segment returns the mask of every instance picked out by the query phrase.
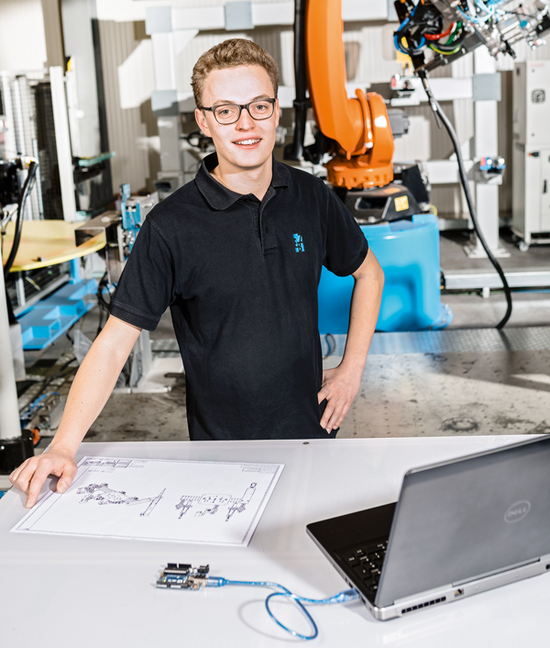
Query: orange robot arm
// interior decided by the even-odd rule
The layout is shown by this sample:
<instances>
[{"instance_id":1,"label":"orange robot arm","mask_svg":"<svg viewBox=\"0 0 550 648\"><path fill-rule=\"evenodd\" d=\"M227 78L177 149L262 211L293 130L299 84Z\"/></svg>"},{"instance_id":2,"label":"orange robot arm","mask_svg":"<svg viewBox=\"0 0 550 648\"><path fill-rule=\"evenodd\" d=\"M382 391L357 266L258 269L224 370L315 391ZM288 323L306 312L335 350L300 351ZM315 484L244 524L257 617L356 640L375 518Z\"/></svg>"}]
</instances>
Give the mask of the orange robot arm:
<instances>
[{"instance_id":1,"label":"orange robot arm","mask_svg":"<svg viewBox=\"0 0 550 648\"><path fill-rule=\"evenodd\" d=\"M356 98L348 98L346 88L346 75L344 49L342 37L343 25L341 14L341 0L308 0L306 19L306 41L309 94L318 126L324 135L336 141L340 147L335 156L326 164L329 182L334 185L351 189L386 185L393 180L393 168L392 161L394 146L389 119L383 99L376 93L365 94L361 89L356 89Z\"/></svg>"}]
</instances>

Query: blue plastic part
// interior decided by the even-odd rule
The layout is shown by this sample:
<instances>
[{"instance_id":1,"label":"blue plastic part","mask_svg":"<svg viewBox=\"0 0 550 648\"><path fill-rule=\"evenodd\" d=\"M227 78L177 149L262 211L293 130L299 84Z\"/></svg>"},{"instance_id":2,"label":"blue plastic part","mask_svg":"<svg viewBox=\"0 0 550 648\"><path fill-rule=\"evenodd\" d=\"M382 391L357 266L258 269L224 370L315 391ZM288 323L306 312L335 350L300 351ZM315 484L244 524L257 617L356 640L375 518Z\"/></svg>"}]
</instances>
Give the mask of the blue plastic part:
<instances>
[{"instance_id":1,"label":"blue plastic part","mask_svg":"<svg viewBox=\"0 0 550 648\"><path fill-rule=\"evenodd\" d=\"M80 268L80 258L70 260L70 270L71 282L74 283L81 281Z\"/></svg>"},{"instance_id":2,"label":"blue plastic part","mask_svg":"<svg viewBox=\"0 0 550 648\"><path fill-rule=\"evenodd\" d=\"M432 214L413 215L412 220L403 220L377 225L365 226L361 228L385 273L385 284L380 312L376 328L380 331L413 331L445 328L451 323L453 316L451 309L440 302L439 231L437 217ZM318 292L319 306L319 330L321 334L346 334L348 330L350 301L354 282L353 277L339 277L323 268Z\"/></svg>"},{"instance_id":3,"label":"blue plastic part","mask_svg":"<svg viewBox=\"0 0 550 648\"><path fill-rule=\"evenodd\" d=\"M100 154L96 156L85 158L78 158L78 166L86 168L90 167L110 159L116 155L116 152L106 152Z\"/></svg>"},{"instance_id":4,"label":"blue plastic part","mask_svg":"<svg viewBox=\"0 0 550 648\"><path fill-rule=\"evenodd\" d=\"M23 350L40 350L46 348L62 335L87 312L94 306L95 301L85 299L87 295L96 294L97 290L97 281L92 279L66 284L49 297L39 302L17 319L22 327Z\"/></svg>"}]
</instances>

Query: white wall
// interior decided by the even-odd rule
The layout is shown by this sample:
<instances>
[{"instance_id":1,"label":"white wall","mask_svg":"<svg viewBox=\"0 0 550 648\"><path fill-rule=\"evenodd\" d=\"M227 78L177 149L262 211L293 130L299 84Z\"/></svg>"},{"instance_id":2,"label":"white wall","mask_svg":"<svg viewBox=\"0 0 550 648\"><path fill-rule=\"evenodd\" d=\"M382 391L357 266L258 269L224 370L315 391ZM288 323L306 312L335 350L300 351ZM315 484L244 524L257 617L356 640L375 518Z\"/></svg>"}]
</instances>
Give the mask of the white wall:
<instances>
[{"instance_id":1,"label":"white wall","mask_svg":"<svg viewBox=\"0 0 550 648\"><path fill-rule=\"evenodd\" d=\"M44 21L41 0L0 0L0 71L17 72L35 71L40 70L45 66L47 59L44 29Z\"/></svg>"},{"instance_id":2,"label":"white wall","mask_svg":"<svg viewBox=\"0 0 550 648\"><path fill-rule=\"evenodd\" d=\"M110 150L115 151L116 155L111 161L113 192L117 192L120 184L129 182L133 193L146 188L152 191L157 169L150 162L150 151L147 144L151 119L147 119L150 110L148 97L141 97L142 103L136 106L139 93L133 92L130 101L120 94L125 92L126 74L120 74L121 68L132 67L127 61L131 62L141 44L148 39L145 34L143 23L108 21L100 21L99 25L103 68L108 133ZM137 81L139 90L141 82Z\"/></svg>"}]
</instances>

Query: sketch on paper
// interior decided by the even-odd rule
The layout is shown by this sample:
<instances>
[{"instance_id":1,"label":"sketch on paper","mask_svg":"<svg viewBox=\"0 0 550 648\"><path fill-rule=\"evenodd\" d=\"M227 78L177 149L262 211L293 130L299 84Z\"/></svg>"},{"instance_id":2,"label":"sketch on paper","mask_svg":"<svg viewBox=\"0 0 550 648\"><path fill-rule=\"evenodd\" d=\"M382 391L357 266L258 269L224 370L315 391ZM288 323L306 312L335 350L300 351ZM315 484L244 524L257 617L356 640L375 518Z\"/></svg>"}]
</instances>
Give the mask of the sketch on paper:
<instances>
[{"instance_id":1,"label":"sketch on paper","mask_svg":"<svg viewBox=\"0 0 550 648\"><path fill-rule=\"evenodd\" d=\"M195 517L202 517L206 515L215 515L220 509L220 507L227 507L225 522L229 521L234 513L243 513L255 492L257 486L257 482L252 482L242 497L234 497L230 495L221 494L183 495L176 507L180 512L178 518L179 520L194 506L202 506L205 507L195 512Z\"/></svg>"},{"instance_id":2,"label":"sketch on paper","mask_svg":"<svg viewBox=\"0 0 550 648\"><path fill-rule=\"evenodd\" d=\"M71 486L63 495L49 490L12 530L16 532L45 533L77 536L218 544L244 547L249 543L281 474L284 466L280 464L239 463L235 462L129 459L102 457L85 457L78 463L78 472Z\"/></svg>"},{"instance_id":3,"label":"sketch on paper","mask_svg":"<svg viewBox=\"0 0 550 648\"><path fill-rule=\"evenodd\" d=\"M100 505L117 504L124 504L129 506L133 506L148 503L148 507L140 513L140 516L148 516L159 502L163 495L166 489L163 489L160 494L154 497L146 498L141 498L128 496L125 491L119 491L109 488L107 483L98 484L92 483L92 484L78 488L76 493L83 495L79 503L86 503L90 501L97 501Z\"/></svg>"}]
</instances>

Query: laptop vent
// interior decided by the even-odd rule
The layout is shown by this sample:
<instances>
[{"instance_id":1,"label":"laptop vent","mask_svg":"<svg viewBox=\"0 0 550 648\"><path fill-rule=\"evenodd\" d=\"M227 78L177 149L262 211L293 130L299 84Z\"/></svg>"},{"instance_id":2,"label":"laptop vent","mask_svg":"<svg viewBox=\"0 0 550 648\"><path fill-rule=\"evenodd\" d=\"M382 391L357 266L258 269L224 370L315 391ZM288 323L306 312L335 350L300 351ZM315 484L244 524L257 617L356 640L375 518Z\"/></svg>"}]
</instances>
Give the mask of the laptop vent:
<instances>
[{"instance_id":1,"label":"laptop vent","mask_svg":"<svg viewBox=\"0 0 550 648\"><path fill-rule=\"evenodd\" d=\"M402 610L402 615L413 611L431 606L438 603L445 602L447 597L442 597L436 599L407 608Z\"/></svg>"}]
</instances>

